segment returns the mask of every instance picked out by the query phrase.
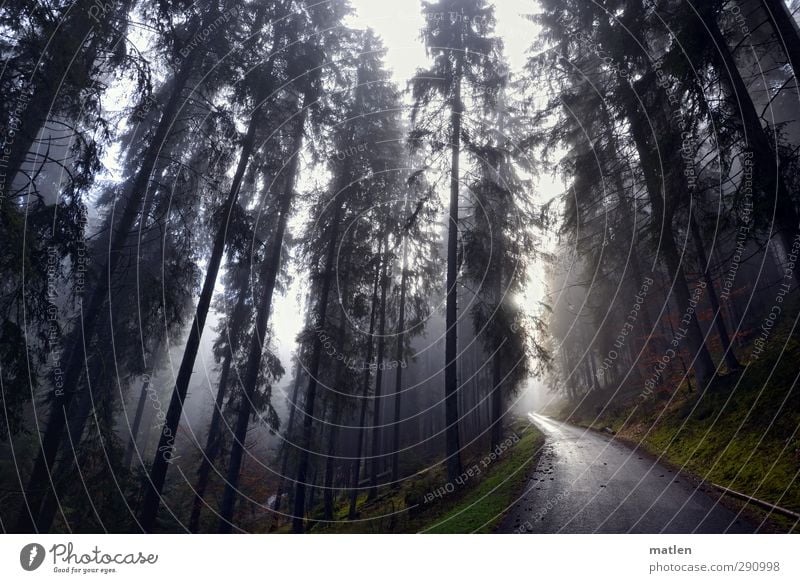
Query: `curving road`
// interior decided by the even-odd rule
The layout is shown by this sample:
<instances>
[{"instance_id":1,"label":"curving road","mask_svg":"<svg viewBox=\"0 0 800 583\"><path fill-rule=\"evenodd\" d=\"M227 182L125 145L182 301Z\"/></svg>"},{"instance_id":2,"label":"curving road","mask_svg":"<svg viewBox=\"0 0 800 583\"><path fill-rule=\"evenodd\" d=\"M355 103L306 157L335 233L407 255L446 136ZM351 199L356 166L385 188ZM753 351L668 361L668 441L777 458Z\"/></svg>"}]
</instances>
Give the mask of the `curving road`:
<instances>
[{"instance_id":1,"label":"curving road","mask_svg":"<svg viewBox=\"0 0 800 583\"><path fill-rule=\"evenodd\" d=\"M608 436L531 413L530 418L546 437L543 453L521 497L501 525L500 532L563 533L754 533L755 527L722 506L687 480L647 456Z\"/></svg>"}]
</instances>

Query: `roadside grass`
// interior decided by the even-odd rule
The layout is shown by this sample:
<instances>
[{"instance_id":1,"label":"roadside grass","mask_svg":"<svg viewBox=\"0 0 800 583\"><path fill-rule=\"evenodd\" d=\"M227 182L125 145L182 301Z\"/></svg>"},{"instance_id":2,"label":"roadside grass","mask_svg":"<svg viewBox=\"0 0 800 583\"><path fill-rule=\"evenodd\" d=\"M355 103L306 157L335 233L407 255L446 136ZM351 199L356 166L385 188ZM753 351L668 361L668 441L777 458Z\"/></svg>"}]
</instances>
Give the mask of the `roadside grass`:
<instances>
[{"instance_id":1,"label":"roadside grass","mask_svg":"<svg viewBox=\"0 0 800 583\"><path fill-rule=\"evenodd\" d=\"M481 472L463 480L463 485L449 488L445 470L440 466L409 478L396 489L383 488L375 500L367 501L365 492L358 499L358 518L353 521L347 520L349 501L346 495L338 498L333 522L318 521L309 523L309 533L488 533L496 530L524 487L532 469L538 461L545 437L527 420L519 420L510 425L507 438L516 435L520 439L493 460L485 460L488 447L466 451L464 457L464 471L477 465ZM283 525L277 532L288 532L290 525ZM321 516L321 509L316 508L311 516Z\"/></svg>"},{"instance_id":2,"label":"roadside grass","mask_svg":"<svg viewBox=\"0 0 800 583\"><path fill-rule=\"evenodd\" d=\"M490 533L496 531L510 507L517 500L538 460L544 440L543 435L532 425L520 434L520 441L501 459L495 462L493 467L488 468L486 476L473 488L465 493L454 507L438 516L432 517L424 532L442 534L469 533Z\"/></svg>"},{"instance_id":3,"label":"roadside grass","mask_svg":"<svg viewBox=\"0 0 800 583\"><path fill-rule=\"evenodd\" d=\"M600 430L609 427L621 438L639 445L677 467L683 467L702 479L794 511L800 512L800 389L796 382L800 360L800 343L796 335L789 339L790 327L788 322L777 328L759 359L752 359L741 371L716 378L702 395L682 384L672 395L659 394L634 410L632 402L600 414L579 410L570 414L568 420ZM772 512L769 518L781 528L790 529L796 521ZM746 355L753 353L750 348L739 352ZM760 515L766 514L759 508Z\"/></svg>"}]
</instances>

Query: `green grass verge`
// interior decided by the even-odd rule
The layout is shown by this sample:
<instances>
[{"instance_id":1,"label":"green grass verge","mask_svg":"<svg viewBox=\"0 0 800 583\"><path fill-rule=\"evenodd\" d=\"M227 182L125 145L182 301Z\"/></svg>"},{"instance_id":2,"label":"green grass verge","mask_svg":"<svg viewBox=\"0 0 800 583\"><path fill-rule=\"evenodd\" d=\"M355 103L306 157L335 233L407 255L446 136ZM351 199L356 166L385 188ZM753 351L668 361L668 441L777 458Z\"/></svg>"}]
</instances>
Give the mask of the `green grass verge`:
<instances>
[{"instance_id":1,"label":"green grass verge","mask_svg":"<svg viewBox=\"0 0 800 583\"><path fill-rule=\"evenodd\" d=\"M399 488L382 490L376 500L367 501L365 495L360 496L358 504L359 515L356 521L347 520L347 501L343 498L338 501L333 522L316 522L309 531L319 533L486 533L495 531L502 521L509 506L516 501L540 455L544 437L534 426L525 421L518 421L509 428L508 436L517 435L519 440L494 459L483 464L487 452L475 450L464 454L464 471L477 465L481 472L465 479L460 487L449 488L444 468L437 467L405 480ZM435 491L441 491L441 496L432 496ZM280 531L289 529L286 524Z\"/></svg>"},{"instance_id":2,"label":"green grass verge","mask_svg":"<svg viewBox=\"0 0 800 583\"><path fill-rule=\"evenodd\" d=\"M538 459L544 440L543 436L534 426L529 425L519 433L519 442L504 455L487 468L485 477L474 487L463 493L461 498L452 508L441 515L432 518L429 526L419 529L423 532L442 534L469 533L491 533L497 529L509 508L517 499L526 484L531 471Z\"/></svg>"},{"instance_id":3,"label":"green grass verge","mask_svg":"<svg viewBox=\"0 0 800 583\"><path fill-rule=\"evenodd\" d=\"M800 511L800 387L795 382L800 361L800 342L795 338L788 339L789 321L775 335L762 354L741 371L716 379L703 395L683 385L672 393L664 392L634 410L632 402L625 406L616 404L598 417L595 410L578 411L568 420L598 429L609 426L622 438L640 445L651 453L708 481L795 511ZM793 520L772 513L771 519L778 528L792 528ZM741 350L747 357L752 349Z\"/></svg>"}]
</instances>

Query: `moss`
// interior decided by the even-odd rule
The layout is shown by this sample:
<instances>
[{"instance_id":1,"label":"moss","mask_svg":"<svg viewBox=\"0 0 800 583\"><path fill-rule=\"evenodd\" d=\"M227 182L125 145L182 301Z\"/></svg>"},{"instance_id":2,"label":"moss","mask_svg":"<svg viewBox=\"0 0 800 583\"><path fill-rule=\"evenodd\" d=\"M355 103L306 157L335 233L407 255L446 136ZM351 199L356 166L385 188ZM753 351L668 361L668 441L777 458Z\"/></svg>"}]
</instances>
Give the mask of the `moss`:
<instances>
[{"instance_id":1,"label":"moss","mask_svg":"<svg viewBox=\"0 0 800 583\"><path fill-rule=\"evenodd\" d=\"M465 480L462 487L432 499L430 494L447 485L447 476L441 465L405 480L399 488L383 490L375 501L367 501L365 495L359 496L358 509L359 515L356 521L346 521L349 501L343 497L337 501L336 520L330 523L318 522L309 530L316 533L456 533L491 532L497 528L509 506L515 501L525 484L532 468L537 461L544 439L541 433L526 421L514 425L513 430L520 440L484 468L479 457L474 457L471 461L465 460L465 469L477 464L482 472Z\"/></svg>"},{"instance_id":2,"label":"moss","mask_svg":"<svg viewBox=\"0 0 800 583\"><path fill-rule=\"evenodd\" d=\"M777 329L758 360L752 361L742 371L715 379L705 393L689 392L684 386L676 389L671 402L635 408L631 402L627 407L615 407L617 415L606 414L596 418L595 411L581 411L570 416L570 420L596 428L610 426L623 438L639 443L652 453L663 457L674 465L685 468L703 479L796 511L800 511L800 482L796 479L800 466L800 388L795 384L800 358L800 341L790 336L792 319L787 317L781 327ZM744 355L752 354L752 348L739 351Z\"/></svg>"},{"instance_id":3,"label":"moss","mask_svg":"<svg viewBox=\"0 0 800 583\"><path fill-rule=\"evenodd\" d=\"M527 481L531 469L538 460L544 439L541 433L530 425L520 437L520 441L507 453L487 469L486 476L473 488L464 494L457 504L443 515L432 520L430 526L421 529L422 532L437 533L489 533L495 531L511 505L515 502Z\"/></svg>"}]
</instances>

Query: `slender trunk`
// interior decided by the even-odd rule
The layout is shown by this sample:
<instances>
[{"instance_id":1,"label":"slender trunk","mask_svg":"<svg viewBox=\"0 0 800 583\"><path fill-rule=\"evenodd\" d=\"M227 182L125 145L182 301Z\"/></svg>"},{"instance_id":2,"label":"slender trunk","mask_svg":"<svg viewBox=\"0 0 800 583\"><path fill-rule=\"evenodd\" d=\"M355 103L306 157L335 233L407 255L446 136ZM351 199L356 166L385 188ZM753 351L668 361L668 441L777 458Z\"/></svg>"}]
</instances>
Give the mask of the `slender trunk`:
<instances>
[{"instance_id":1,"label":"slender trunk","mask_svg":"<svg viewBox=\"0 0 800 583\"><path fill-rule=\"evenodd\" d=\"M203 458L197 472L198 476L193 499L192 511L189 522L189 530L194 533L198 532L200 515L204 504L205 493L210 480L211 470L222 445L222 434L221 430L222 410L227 393L229 377L232 361L238 350L238 339L246 316L245 301L247 292L244 286L239 291L237 301L232 314L230 329L230 342L224 358L218 382L218 387L205 447L203 451Z\"/></svg>"},{"instance_id":2,"label":"slender trunk","mask_svg":"<svg viewBox=\"0 0 800 583\"><path fill-rule=\"evenodd\" d=\"M408 274L408 241L404 236L403 243L402 272L401 277L399 305L398 330L396 341L395 366L396 366L395 383L394 416L392 456L392 470L391 479L393 488L399 487L399 461L400 439L401 407L402 387L403 383L405 328L405 309Z\"/></svg>"},{"instance_id":3,"label":"slender trunk","mask_svg":"<svg viewBox=\"0 0 800 583\"><path fill-rule=\"evenodd\" d=\"M313 509L314 507L319 488L318 479L319 472L319 468L315 466L311 482L311 486L309 490L307 506L309 509Z\"/></svg>"},{"instance_id":4,"label":"slender trunk","mask_svg":"<svg viewBox=\"0 0 800 583\"><path fill-rule=\"evenodd\" d=\"M371 307L369 332L367 336L368 345L364 367L364 375L359 416L358 434L355 458L353 462L350 502L348 518L352 520L356 518L356 511L360 477L361 460L365 438L365 429L368 404L368 396L371 377L371 371L370 364L372 360L374 345L373 337L375 328L378 302L378 292L380 281L381 266L379 262L375 270ZM382 246L382 241L378 249L378 256L381 256Z\"/></svg>"},{"instance_id":5,"label":"slender trunk","mask_svg":"<svg viewBox=\"0 0 800 583\"><path fill-rule=\"evenodd\" d=\"M245 440L258 383L258 379L269 320L271 313L273 297L279 269L286 229L292 203L307 111L306 99L304 97L298 117L291 150L294 154L287 168L286 183L281 199L280 213L270 255L263 265L260 279L263 290L258 307L255 328L251 337L241 399L231 451L226 483L220 511L219 533L228 533L231 529Z\"/></svg>"},{"instance_id":6,"label":"slender trunk","mask_svg":"<svg viewBox=\"0 0 800 583\"><path fill-rule=\"evenodd\" d=\"M146 484L146 492L139 518L142 529L146 532L151 532L154 527L168 467L172 460L175 438L204 328L225 249L229 219L235 207L243 177L255 144L255 133L260 120L253 114L242 146L242 150L230 190L223 207L222 219L215 236L205 278L172 395L149 478Z\"/></svg>"},{"instance_id":7,"label":"slender trunk","mask_svg":"<svg viewBox=\"0 0 800 583\"><path fill-rule=\"evenodd\" d=\"M140 427L148 392L152 379L148 376L143 382L138 401L131 433L124 460L124 467L129 468L131 464L134 450L136 450L136 442Z\"/></svg>"},{"instance_id":8,"label":"slender trunk","mask_svg":"<svg viewBox=\"0 0 800 583\"><path fill-rule=\"evenodd\" d=\"M503 350L502 349L503 339L498 338L494 346L495 351L492 356L491 425L491 449L493 452L502 440L503 432L502 409L503 393L502 395L503 383L502 372L503 368L502 361ZM503 273L502 264L498 262L496 275L493 284L493 293L496 304L495 308L499 313L503 298Z\"/></svg>"},{"instance_id":9,"label":"slender trunk","mask_svg":"<svg viewBox=\"0 0 800 583\"><path fill-rule=\"evenodd\" d=\"M204 503L206 490L210 481L212 467L222 445L221 423L222 417L222 410L227 392L229 375L232 358L230 350L226 355L220 375L214 408L201 463L198 469L189 527L190 532L195 533L199 532L199 520Z\"/></svg>"},{"instance_id":10,"label":"slender trunk","mask_svg":"<svg viewBox=\"0 0 800 583\"><path fill-rule=\"evenodd\" d=\"M306 390L303 417L303 433L301 441L301 448L296 480L293 519L293 532L302 533L304 529L306 494L306 483L309 461L309 450L311 443L316 393L321 362L323 345L319 334L314 334L313 346L310 364L308 368L309 381ZM344 193L337 191L335 195L338 199L333 202L335 209L323 275L323 281L315 320L312 323L316 331L324 330L327 320L328 302L332 283L339 229L339 225L343 208L342 198Z\"/></svg>"},{"instance_id":11,"label":"slender trunk","mask_svg":"<svg viewBox=\"0 0 800 583\"><path fill-rule=\"evenodd\" d=\"M459 200L460 177L459 166L460 160L462 111L461 94L462 65L460 59L456 73L454 95L451 106L451 167L449 213L447 256L446 307L445 385L444 389L446 436L446 463L448 478L451 482L460 476L462 472L460 453L457 363L458 288L457 283L458 270Z\"/></svg>"},{"instance_id":12,"label":"slender trunk","mask_svg":"<svg viewBox=\"0 0 800 583\"><path fill-rule=\"evenodd\" d=\"M741 366L736 357L734 352L732 343L726 327L712 275L710 262L706 253L703 238L694 216L690 216L690 226L691 234L702 270L706 288L713 311L715 326L720 339L725 360L729 370L732 371L739 370Z\"/></svg>"},{"instance_id":13,"label":"slender trunk","mask_svg":"<svg viewBox=\"0 0 800 583\"><path fill-rule=\"evenodd\" d=\"M324 503L324 519L333 521L333 507L334 497L333 482L335 455L341 420L341 405L340 400L345 392L342 387L345 369L345 361L341 359L337 361L334 377L334 386L335 392L330 397L333 401L332 408L331 425L325 466L323 499ZM345 327L347 316L349 295L345 292L342 299L340 321L337 332L338 341L341 347L346 346L346 331ZM346 273L342 279L347 280Z\"/></svg>"},{"instance_id":14,"label":"slender trunk","mask_svg":"<svg viewBox=\"0 0 800 583\"><path fill-rule=\"evenodd\" d=\"M735 292L735 290L729 290L727 297L721 297L723 309L725 312L729 321L734 323L743 321L738 313L736 298L731 298L731 292ZM712 255L715 262L722 265L726 262L722 257L722 245L714 245L711 250ZM732 339L740 349L744 343L741 334ZM734 242L737 246L740 244L738 235Z\"/></svg>"},{"instance_id":15,"label":"slender trunk","mask_svg":"<svg viewBox=\"0 0 800 583\"><path fill-rule=\"evenodd\" d=\"M381 446L382 404L382 389L386 326L386 315L387 293L389 282L388 269L389 259L387 234L384 234L383 244L384 248L384 253L381 280L381 293L379 313L378 344L376 363L377 367L376 374L375 388L373 400L374 404L371 435L372 439L371 450L371 464L370 488L368 492L368 500L374 500L377 496Z\"/></svg>"},{"instance_id":16,"label":"slender trunk","mask_svg":"<svg viewBox=\"0 0 800 583\"><path fill-rule=\"evenodd\" d=\"M333 520L334 515L333 510L334 495L333 484L334 463L339 430L340 416L340 408L338 404L334 404L329 435L328 448L325 467L323 499L324 503L324 520Z\"/></svg>"},{"instance_id":17,"label":"slender trunk","mask_svg":"<svg viewBox=\"0 0 800 583\"><path fill-rule=\"evenodd\" d=\"M583 394L586 395L591 391L591 386L590 371L588 365L588 355L584 354L583 358L581 358L578 364L580 368L583 379L585 390Z\"/></svg>"},{"instance_id":18,"label":"slender trunk","mask_svg":"<svg viewBox=\"0 0 800 583\"><path fill-rule=\"evenodd\" d=\"M275 516L275 520L278 521L278 513L281 507L281 500L287 473L289 453L289 441L294 425L295 413L297 406L297 399L302 377L302 368L298 360L295 370L295 380L290 403L289 416L286 430L284 433L287 437L284 441L281 449L280 460L280 471L278 487L272 509Z\"/></svg>"},{"instance_id":19,"label":"slender trunk","mask_svg":"<svg viewBox=\"0 0 800 583\"><path fill-rule=\"evenodd\" d=\"M500 355L497 351L492 358L492 380L491 409L491 449L493 452L502 440L503 431L502 420L502 364Z\"/></svg>"},{"instance_id":20,"label":"slender trunk","mask_svg":"<svg viewBox=\"0 0 800 583\"><path fill-rule=\"evenodd\" d=\"M796 22L786 6L784 0L762 0L763 5L778 39L791 65L796 81L800 75L800 33Z\"/></svg>"},{"instance_id":21,"label":"slender trunk","mask_svg":"<svg viewBox=\"0 0 800 583\"><path fill-rule=\"evenodd\" d=\"M153 367L142 384L142 390L139 396L139 401L136 406L136 414L133 420L133 427L131 427L131 438L128 443L128 447L125 453L125 467L129 468L133 459L133 452L137 450L136 444L136 440L139 436L139 432L142 426L142 418L144 415L144 406L147 401L148 394L153 383L153 379L160 366L162 355L162 340L153 354ZM139 459L143 458L144 451L142 448L139 452Z\"/></svg>"},{"instance_id":22,"label":"slender trunk","mask_svg":"<svg viewBox=\"0 0 800 583\"><path fill-rule=\"evenodd\" d=\"M589 347L587 351L586 358L589 370L590 380L590 390L597 390L597 375L595 359L594 351L592 347L588 341L587 344Z\"/></svg>"},{"instance_id":23,"label":"slender trunk","mask_svg":"<svg viewBox=\"0 0 800 583\"><path fill-rule=\"evenodd\" d=\"M651 317L646 298L643 297L639 313L641 318L641 328L644 333L642 344L643 352L655 357L657 349L652 340L652 335L654 331L653 321ZM634 278L638 289L633 293L638 294L643 289L644 277L638 255L638 251L634 250L630 255L630 260ZM637 364L642 361L637 357ZM647 287L652 288L653 282ZM658 382L660 385L661 377ZM633 359L633 352L631 352L632 357ZM639 371L637 366L637 372Z\"/></svg>"},{"instance_id":24,"label":"slender trunk","mask_svg":"<svg viewBox=\"0 0 800 583\"><path fill-rule=\"evenodd\" d=\"M174 123L181 103L183 91L194 69L194 59L191 55L184 63L176 78L175 86L165 107L157 128L143 156L141 165L124 197L124 206L119 219L112 227L111 239L106 263L99 267L97 281L82 311L80 326L76 326L69 343L70 349L64 370L63 386L55 390L50 413L44 435L40 440L40 449L25 490L25 502L18 516L15 532L48 532L55 514L49 511L40 515L43 501L54 493L51 488L53 468L70 416L70 405L77 396L78 406L73 421L69 422L70 428L75 427L79 431L70 435L70 442L75 444L79 441L92 401L79 386L87 357L86 348L92 344L103 314L103 307L110 289L110 280L115 274L125 253L128 237L140 213L148 204L146 196L150 177L157 163L159 152L165 143ZM49 509L56 505L45 504Z\"/></svg>"},{"instance_id":25,"label":"slender trunk","mask_svg":"<svg viewBox=\"0 0 800 583\"><path fill-rule=\"evenodd\" d=\"M682 258L676 247L672 233L664 233L662 241L662 251L666 266L673 282L673 291L682 319L689 315L689 323L685 329L698 383L704 386L714 375L715 367L704 341L704 336L695 313L689 311L691 299L691 295L686 277L683 269Z\"/></svg>"},{"instance_id":26,"label":"slender trunk","mask_svg":"<svg viewBox=\"0 0 800 583\"><path fill-rule=\"evenodd\" d=\"M568 383L570 380L570 370L569 361L567 353L567 349L562 345L560 352L563 369L563 375L567 380ZM567 384L565 387L566 396L570 401L572 398L572 393L571 384Z\"/></svg>"},{"instance_id":27,"label":"slender trunk","mask_svg":"<svg viewBox=\"0 0 800 583\"><path fill-rule=\"evenodd\" d=\"M681 364L681 369L683 372L684 378L686 378L688 386L690 392L693 390L688 368L682 353L679 352L679 360ZM675 331L674 327L672 323L671 317L667 317L667 321L669 324L670 337L673 338L675 337Z\"/></svg>"}]
</instances>

